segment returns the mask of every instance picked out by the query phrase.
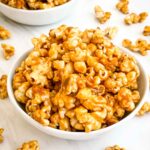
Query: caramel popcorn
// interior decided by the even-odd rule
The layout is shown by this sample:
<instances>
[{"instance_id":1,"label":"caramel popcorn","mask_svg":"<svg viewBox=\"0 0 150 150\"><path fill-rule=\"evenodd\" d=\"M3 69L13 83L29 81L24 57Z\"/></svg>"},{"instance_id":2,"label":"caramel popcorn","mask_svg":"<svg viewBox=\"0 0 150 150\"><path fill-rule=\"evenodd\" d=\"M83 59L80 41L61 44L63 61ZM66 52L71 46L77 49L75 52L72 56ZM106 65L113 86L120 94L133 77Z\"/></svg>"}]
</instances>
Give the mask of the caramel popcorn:
<instances>
[{"instance_id":1,"label":"caramel popcorn","mask_svg":"<svg viewBox=\"0 0 150 150\"><path fill-rule=\"evenodd\" d=\"M116 35L118 31L118 28L116 27L109 27L105 29L104 32L105 36L109 38L109 39L113 39Z\"/></svg>"},{"instance_id":2,"label":"caramel popcorn","mask_svg":"<svg viewBox=\"0 0 150 150\"><path fill-rule=\"evenodd\" d=\"M121 148L119 145L116 145L112 146L105 148L105 150L125 150L125 148Z\"/></svg>"},{"instance_id":3,"label":"caramel popcorn","mask_svg":"<svg viewBox=\"0 0 150 150\"><path fill-rule=\"evenodd\" d=\"M129 5L129 0L121 0L116 4L116 8L121 12L124 14L127 14L129 12L128 3Z\"/></svg>"},{"instance_id":4,"label":"caramel popcorn","mask_svg":"<svg viewBox=\"0 0 150 150\"><path fill-rule=\"evenodd\" d=\"M98 21L102 24L103 24L110 19L111 15L111 13L109 12L104 12L101 7L97 5L96 7L95 5L95 14Z\"/></svg>"},{"instance_id":5,"label":"caramel popcorn","mask_svg":"<svg viewBox=\"0 0 150 150\"><path fill-rule=\"evenodd\" d=\"M4 139L3 135L2 135L4 131L4 129L2 128L0 128L0 143L2 143Z\"/></svg>"},{"instance_id":6,"label":"caramel popcorn","mask_svg":"<svg viewBox=\"0 0 150 150\"><path fill-rule=\"evenodd\" d=\"M11 36L10 32L6 29L4 27L0 26L0 39L4 39L3 40L10 38Z\"/></svg>"},{"instance_id":7,"label":"caramel popcorn","mask_svg":"<svg viewBox=\"0 0 150 150\"><path fill-rule=\"evenodd\" d=\"M150 112L150 103L149 102L145 102L144 104L137 114L137 116L142 116L146 113Z\"/></svg>"},{"instance_id":8,"label":"caramel popcorn","mask_svg":"<svg viewBox=\"0 0 150 150\"><path fill-rule=\"evenodd\" d=\"M148 13L147 12L143 12L139 14L139 22L141 23L145 21L148 16Z\"/></svg>"},{"instance_id":9,"label":"caramel popcorn","mask_svg":"<svg viewBox=\"0 0 150 150\"><path fill-rule=\"evenodd\" d=\"M9 58L12 57L14 55L15 49L13 46L6 44L1 44L1 46L3 49L3 54L5 59L7 60L11 59Z\"/></svg>"},{"instance_id":10,"label":"caramel popcorn","mask_svg":"<svg viewBox=\"0 0 150 150\"><path fill-rule=\"evenodd\" d=\"M4 99L8 97L7 88L7 76L6 75L2 75L0 79L0 99Z\"/></svg>"},{"instance_id":11,"label":"caramel popcorn","mask_svg":"<svg viewBox=\"0 0 150 150\"><path fill-rule=\"evenodd\" d=\"M147 12L143 12L139 14L139 15L135 13L132 13L126 16L124 19L125 24L129 25L139 23L141 23L145 21L148 15L148 13Z\"/></svg>"},{"instance_id":12,"label":"caramel popcorn","mask_svg":"<svg viewBox=\"0 0 150 150\"><path fill-rule=\"evenodd\" d=\"M22 147L17 149L18 150L40 150L40 147L38 141L34 140L32 141L26 142L22 144Z\"/></svg>"},{"instance_id":13,"label":"caramel popcorn","mask_svg":"<svg viewBox=\"0 0 150 150\"><path fill-rule=\"evenodd\" d=\"M89 132L103 128L113 124L119 121L129 113L133 111L136 105L140 100L137 81L140 74L136 61L131 57L121 52L120 49L113 45L100 28L81 31L77 28L63 25L55 29L50 30L49 35L41 35L40 38L35 38L32 40L34 48L16 70L13 79L13 88L16 99L19 102L24 106L27 114L43 125L66 131L78 131Z\"/></svg>"},{"instance_id":14,"label":"caramel popcorn","mask_svg":"<svg viewBox=\"0 0 150 150\"><path fill-rule=\"evenodd\" d=\"M1 2L9 6L20 9L27 9L31 10L46 9L51 8L57 6L62 5L70 1L68 0L0 0L0 2Z\"/></svg>"},{"instance_id":15,"label":"caramel popcorn","mask_svg":"<svg viewBox=\"0 0 150 150\"><path fill-rule=\"evenodd\" d=\"M145 36L149 36L150 34L150 26L145 26L144 28L143 35Z\"/></svg>"},{"instance_id":16,"label":"caramel popcorn","mask_svg":"<svg viewBox=\"0 0 150 150\"><path fill-rule=\"evenodd\" d=\"M122 45L126 48L130 49L132 51L136 52L140 52L141 55L146 55L148 50L150 50L150 43L149 43L145 40L141 39L137 39L134 45L130 40L126 39L125 38L122 42Z\"/></svg>"}]
</instances>

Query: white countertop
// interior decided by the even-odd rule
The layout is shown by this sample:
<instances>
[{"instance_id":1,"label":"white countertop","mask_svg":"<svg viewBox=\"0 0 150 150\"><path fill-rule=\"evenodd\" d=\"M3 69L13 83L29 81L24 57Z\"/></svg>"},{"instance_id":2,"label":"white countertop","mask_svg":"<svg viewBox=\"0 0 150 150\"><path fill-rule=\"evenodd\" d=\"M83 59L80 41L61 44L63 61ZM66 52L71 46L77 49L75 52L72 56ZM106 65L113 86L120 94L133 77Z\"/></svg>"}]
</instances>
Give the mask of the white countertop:
<instances>
[{"instance_id":1,"label":"white countertop","mask_svg":"<svg viewBox=\"0 0 150 150\"><path fill-rule=\"evenodd\" d=\"M140 118L136 117L131 120L124 125L113 130L107 133L102 135L98 138L93 140L76 142L73 141L63 140L47 135L36 129L26 122L18 113L10 103L8 99L7 101L0 101L0 127L6 128L4 134L5 139L4 143L0 144L0 150L14 150L20 146L22 142L34 139L38 140L40 144L41 150L103 150L107 146L117 144L127 148L127 150L150 150L150 113ZM124 25L123 22L124 15L120 13L115 9L115 5L117 2L117 0L80 0L75 13L73 11L72 16L65 20L60 23L53 25L33 27L34 26L27 26L16 23L10 20L1 14L0 15L0 25L4 26L11 31L12 35L11 39L4 41L0 40L0 43L7 43L12 45L16 47L16 52L15 56L8 61L4 60L2 55L2 51L0 49L0 74L8 73L11 66L15 60L22 52L27 50L32 47L31 40L32 37L38 36L42 33L48 33L49 29L56 27L61 24L71 25L80 27L81 29L88 28L93 28L98 26L102 28L109 26L119 26L119 32L114 41L120 47L122 39L127 38L134 40L138 38L142 38L146 39L150 41L150 37L145 37L141 34L145 25L150 25L150 0L139 1L141 0L131 0L130 10L133 12L140 12L145 11L149 12L149 17L144 23L130 26L129 27ZM100 4L105 10L111 10L112 14L110 21L103 25L99 24L94 17L93 8L96 4ZM147 70L150 74L150 54L144 57L138 54L136 54L143 62L143 66L147 67Z\"/></svg>"}]
</instances>

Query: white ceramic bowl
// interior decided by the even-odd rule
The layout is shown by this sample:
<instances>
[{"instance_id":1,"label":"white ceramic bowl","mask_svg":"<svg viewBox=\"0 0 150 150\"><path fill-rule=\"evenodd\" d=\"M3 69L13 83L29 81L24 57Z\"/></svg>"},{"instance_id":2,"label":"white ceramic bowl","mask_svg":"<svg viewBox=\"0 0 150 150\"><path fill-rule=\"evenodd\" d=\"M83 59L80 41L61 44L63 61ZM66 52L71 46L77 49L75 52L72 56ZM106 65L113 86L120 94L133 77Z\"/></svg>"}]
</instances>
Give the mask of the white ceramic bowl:
<instances>
[{"instance_id":1,"label":"white ceramic bowl","mask_svg":"<svg viewBox=\"0 0 150 150\"><path fill-rule=\"evenodd\" d=\"M64 131L56 129L49 127L42 126L42 125L33 119L21 108L19 104L16 100L13 93L12 84L13 75L14 75L16 67L17 67L20 65L21 61L25 59L27 56L29 52L30 51L26 52L21 56L16 61L12 67L8 76L7 88L9 97L11 102L18 111L18 114L21 114L25 120L31 124L35 127L44 132L47 134L57 137L65 139L76 140L85 140L98 137L99 135L112 129L115 127L119 127L121 125L126 123L126 121L134 117L135 115L139 110L145 101L148 93L149 87L149 83L148 76L145 71L141 63L138 59L136 59L141 72L139 80L139 89L141 97L141 101L139 103L136 107L134 111L132 112L126 117L117 123L108 127L102 129L96 130L98 131L93 131L89 133L81 132L72 132ZM126 53L130 55L133 55L129 52L126 52L123 50Z\"/></svg>"},{"instance_id":2,"label":"white ceramic bowl","mask_svg":"<svg viewBox=\"0 0 150 150\"><path fill-rule=\"evenodd\" d=\"M17 9L6 5L0 2L0 13L1 11L4 15L13 20L20 23L30 25L41 25L52 24L57 22L63 19L71 14L71 10L72 12L76 4L77 0L70 0L70 1L62 5L47 9L41 10L29 10Z\"/></svg>"}]
</instances>

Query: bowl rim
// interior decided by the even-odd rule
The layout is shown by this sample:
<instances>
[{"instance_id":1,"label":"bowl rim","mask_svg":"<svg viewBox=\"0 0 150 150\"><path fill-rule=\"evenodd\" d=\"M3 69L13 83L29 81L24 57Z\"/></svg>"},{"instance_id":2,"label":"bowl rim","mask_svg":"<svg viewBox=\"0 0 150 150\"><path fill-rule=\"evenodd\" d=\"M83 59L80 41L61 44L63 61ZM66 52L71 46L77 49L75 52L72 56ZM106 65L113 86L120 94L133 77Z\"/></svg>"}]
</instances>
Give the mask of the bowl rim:
<instances>
[{"instance_id":1,"label":"bowl rim","mask_svg":"<svg viewBox=\"0 0 150 150\"><path fill-rule=\"evenodd\" d=\"M77 0L71 0L61 5L56 6L51 8L43 9L35 10L31 10L16 8L12 7L5 4L1 2L0 3L1 6L7 8L5 9L9 9L13 11L18 11L26 13L31 13L29 14L34 13L40 13L50 11L50 12L55 10L60 9L68 5L69 5L75 1Z\"/></svg>"},{"instance_id":2,"label":"bowl rim","mask_svg":"<svg viewBox=\"0 0 150 150\"><path fill-rule=\"evenodd\" d=\"M84 132L77 132L65 131L57 129L55 129L51 127L44 126L39 123L30 117L18 104L14 96L12 86L12 80L16 67L18 63L20 64L21 61L25 59L25 58L32 49L26 51L18 57L12 66L9 72L8 77L7 84L7 88L9 99L10 101L17 110L23 117L28 122L40 130L50 135L66 139L78 140L85 139L90 139L86 137L89 136L91 136L92 137L96 135L100 135L102 133L106 132L111 129L117 127L127 121L134 117L136 114L140 109L144 103L148 94L149 87L148 76L146 72L146 70L139 59L140 58L138 58L130 52L124 48L120 48L121 51L126 54L134 57L143 74L145 82L145 90L143 94L143 96L141 100L133 111L127 116L118 122L105 128L100 129L95 131L92 131L88 133Z\"/></svg>"}]
</instances>

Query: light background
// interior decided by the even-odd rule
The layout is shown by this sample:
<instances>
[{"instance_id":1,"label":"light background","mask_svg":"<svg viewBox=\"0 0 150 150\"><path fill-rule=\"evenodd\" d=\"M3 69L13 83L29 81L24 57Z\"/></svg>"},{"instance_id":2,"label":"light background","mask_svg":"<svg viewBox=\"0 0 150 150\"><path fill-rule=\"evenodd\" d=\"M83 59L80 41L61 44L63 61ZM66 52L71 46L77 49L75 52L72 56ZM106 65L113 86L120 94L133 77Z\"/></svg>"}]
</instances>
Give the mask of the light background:
<instances>
[{"instance_id":1,"label":"light background","mask_svg":"<svg viewBox=\"0 0 150 150\"><path fill-rule=\"evenodd\" d=\"M76 142L72 141L63 140L53 137L47 135L36 129L26 122L24 120L18 113L10 103L9 101L0 101L0 127L5 128L4 137L5 135L5 140L3 144L0 144L0 150L14 150L21 145L22 142L34 139L36 139L40 142L41 150L103 150L106 146L111 145L118 144L127 148L127 150L150 150L150 113L140 118L136 117L131 120L125 124L107 133L102 135L98 138L93 140ZM12 21L0 14L0 25L4 26L10 30L12 34L12 38L8 40L4 41L0 40L0 43L8 43L14 45L16 49L16 53L14 57L9 61L5 61L2 56L2 52L0 49L0 74L9 72L9 69L13 63L22 52L32 48L31 38L38 36L42 33L48 33L49 29L56 27L62 24L64 24L81 27L81 29L90 28L94 28L98 26L104 28L110 26L119 26L119 32L113 42L119 46L121 46L122 39L127 38L134 40L138 38L142 38L146 39L150 42L150 37L146 37L142 36L142 32L145 25L150 25L150 16L148 18L144 23L135 25L129 26L124 25L123 21L124 15L119 12L115 9L115 5L117 2L117 0L79 0L76 8L69 18L59 23L54 25L42 26L35 27L18 24ZM104 10L111 11L112 15L111 19L107 23L103 25L99 24L94 17L93 7L97 4L101 5ZM147 11L150 15L150 0L132 0L130 4L130 11L138 13L143 11ZM143 61L143 65L147 68L147 72L150 72L150 54L144 57L137 54L136 55Z\"/></svg>"}]
</instances>

